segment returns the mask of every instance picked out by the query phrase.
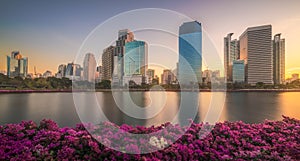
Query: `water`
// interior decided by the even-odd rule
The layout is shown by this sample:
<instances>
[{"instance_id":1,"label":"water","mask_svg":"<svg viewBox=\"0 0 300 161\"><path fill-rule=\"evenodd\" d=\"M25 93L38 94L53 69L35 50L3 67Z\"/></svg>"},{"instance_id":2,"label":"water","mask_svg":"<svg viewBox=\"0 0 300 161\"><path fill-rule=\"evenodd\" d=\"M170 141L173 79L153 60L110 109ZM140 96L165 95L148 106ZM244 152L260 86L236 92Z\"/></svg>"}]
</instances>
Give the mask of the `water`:
<instances>
[{"instance_id":1,"label":"water","mask_svg":"<svg viewBox=\"0 0 300 161\"><path fill-rule=\"evenodd\" d=\"M299 105L300 92L235 92L227 93L225 102L216 99L212 99L213 97L222 98L224 93L214 93L206 92L194 94L173 92L131 92L128 98L125 93L119 92L113 97L111 92L99 92L97 93L77 93L76 97L73 99L72 93L33 93L11 94L0 94L0 124L14 123L18 123L24 120L31 120L38 122L44 118L48 118L57 122L61 127L68 126L74 126L81 121L80 118L85 122L87 121L95 123L106 120L105 117L110 121L118 124L143 125L145 126L158 125L162 123L172 121L176 123L181 122L185 122L187 117L194 116L194 121L204 121L207 113L210 109L210 118L215 117L219 121L243 121L247 123L257 123L262 122L266 119L271 120L282 120L281 114L300 119L300 103ZM199 105L196 110L190 107L193 101L198 101ZM124 114L121 110L127 110L134 113L133 117ZM132 101L137 107L131 106ZM119 108L117 104L121 104L123 106ZM187 96L187 98L181 98L181 96ZM218 106L221 108L215 108L212 106ZM73 105L75 100L77 106ZM149 112L150 108L154 110ZM141 119L148 117L150 119ZM142 117L137 119L136 116ZM183 103L188 101L188 104ZM220 115L218 110L221 110Z\"/></svg>"}]
</instances>

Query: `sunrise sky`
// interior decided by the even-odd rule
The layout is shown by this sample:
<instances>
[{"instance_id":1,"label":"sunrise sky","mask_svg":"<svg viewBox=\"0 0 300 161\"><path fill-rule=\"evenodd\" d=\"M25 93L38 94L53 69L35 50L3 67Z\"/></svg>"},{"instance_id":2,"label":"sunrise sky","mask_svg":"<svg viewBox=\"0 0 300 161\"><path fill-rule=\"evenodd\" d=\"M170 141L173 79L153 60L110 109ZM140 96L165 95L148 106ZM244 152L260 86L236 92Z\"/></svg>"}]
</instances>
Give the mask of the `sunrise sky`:
<instances>
[{"instance_id":1,"label":"sunrise sky","mask_svg":"<svg viewBox=\"0 0 300 161\"><path fill-rule=\"evenodd\" d=\"M233 0L202 1L198 0L192 1L167 0L161 1L135 1L131 0L121 1L109 1L105 2L95 1L75 1L77 0L61 1L55 0L50 1L30 0L26 1L8 0L2 0L0 3L0 71L6 70L6 55L10 55L11 51L15 50L19 50L22 55L29 58L29 72L32 73L35 65L38 72L43 74L47 69L57 73L58 64L65 64L73 61L81 45L84 40L92 30L109 18L126 11L143 8L160 8L172 10L186 15L200 22L212 40L221 58L223 59L223 38L230 32L236 33L232 36L237 39L243 31L248 27L271 24L273 29L272 34L282 33L282 37L286 39L286 75L289 77L291 73L300 73L300 48L299 44L300 32L299 28L300 24L300 10L299 12L300 1L296 0L285 1L277 0L253 0L249 1ZM170 68L174 68L176 64L176 57L167 64ZM153 56L160 57L154 53L149 52L149 57ZM117 39L117 31L114 38ZM100 52L94 54L101 54L101 50Z\"/></svg>"}]
</instances>

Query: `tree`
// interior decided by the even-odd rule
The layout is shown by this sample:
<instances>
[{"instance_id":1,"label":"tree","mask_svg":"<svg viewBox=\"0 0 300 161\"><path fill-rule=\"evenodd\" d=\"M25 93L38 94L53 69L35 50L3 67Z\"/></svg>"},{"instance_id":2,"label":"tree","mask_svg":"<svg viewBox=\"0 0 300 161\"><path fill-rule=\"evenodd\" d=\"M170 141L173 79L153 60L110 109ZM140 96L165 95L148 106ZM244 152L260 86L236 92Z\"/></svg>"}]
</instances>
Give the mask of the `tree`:
<instances>
[{"instance_id":1,"label":"tree","mask_svg":"<svg viewBox=\"0 0 300 161\"><path fill-rule=\"evenodd\" d=\"M262 82L257 82L256 84L256 88L263 88L264 87L264 83Z\"/></svg>"},{"instance_id":2,"label":"tree","mask_svg":"<svg viewBox=\"0 0 300 161\"><path fill-rule=\"evenodd\" d=\"M97 83L95 87L98 89L110 89L111 87L111 81L109 80L102 80L101 82Z\"/></svg>"}]
</instances>

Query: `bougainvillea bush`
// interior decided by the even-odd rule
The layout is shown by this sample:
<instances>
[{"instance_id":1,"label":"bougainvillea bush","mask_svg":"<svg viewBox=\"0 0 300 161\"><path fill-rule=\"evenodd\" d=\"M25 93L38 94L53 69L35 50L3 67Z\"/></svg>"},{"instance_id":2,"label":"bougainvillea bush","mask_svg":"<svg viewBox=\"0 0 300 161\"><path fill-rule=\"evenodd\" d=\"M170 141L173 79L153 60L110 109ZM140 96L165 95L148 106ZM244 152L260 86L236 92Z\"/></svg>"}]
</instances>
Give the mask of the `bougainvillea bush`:
<instances>
[{"instance_id":1,"label":"bougainvillea bush","mask_svg":"<svg viewBox=\"0 0 300 161\"><path fill-rule=\"evenodd\" d=\"M165 148L161 150L146 154L129 154L114 150L100 143L86 131L83 125L79 124L74 128L65 127L60 129L57 124L50 120L45 120L41 121L39 126L32 121L22 122L18 124L7 124L0 127L0 160L286 160L300 160L300 120L284 117L282 121L268 121L258 124L248 124L241 122L226 122L216 124L212 131L204 138L199 138L198 134L201 127L207 125L193 123L186 133L178 140ZM156 127L133 127L123 124L120 128L132 133L149 133L156 131L165 126L163 125ZM157 146L158 142L162 142L162 147L169 138L152 138L148 141L143 141L145 147ZM140 150L136 142L125 138L119 138L126 142L125 150ZM92 125L96 131L109 129L109 126L118 126L110 123L102 123L102 126ZM116 139L113 132L105 132L106 136L98 136L106 139L108 143L110 139ZM179 131L181 127L177 125L171 125L174 129L170 134Z\"/></svg>"}]
</instances>

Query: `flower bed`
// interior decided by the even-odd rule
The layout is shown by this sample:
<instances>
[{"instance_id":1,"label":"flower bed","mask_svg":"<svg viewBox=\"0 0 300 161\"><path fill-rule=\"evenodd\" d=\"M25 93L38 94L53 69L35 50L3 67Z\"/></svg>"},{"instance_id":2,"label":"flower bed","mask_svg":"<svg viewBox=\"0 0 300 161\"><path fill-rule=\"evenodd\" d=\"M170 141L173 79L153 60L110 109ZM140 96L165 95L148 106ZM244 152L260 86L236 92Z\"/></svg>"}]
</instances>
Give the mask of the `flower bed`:
<instances>
[{"instance_id":1,"label":"flower bed","mask_svg":"<svg viewBox=\"0 0 300 161\"><path fill-rule=\"evenodd\" d=\"M82 124L77 125L76 128L59 128L56 123L50 120L45 120L41 121L39 126L32 121L24 122L17 124L9 124L0 126L0 160L61 160L65 159L70 160L300 160L300 121L295 119L284 117L282 121L266 121L260 124L246 124L242 122L226 122L216 124L213 130L204 138L200 139L198 135L199 131L203 124L193 124L183 136L174 143L162 150L146 154L128 154L111 149L97 142L84 128ZM144 148L156 146L160 140L164 145L168 138L150 138L150 142L145 141L138 143L117 134L126 143L124 147L127 150L139 151L137 144L144 144ZM127 125L123 125L119 128L132 133L150 133L158 130L164 127L165 125L147 128L143 127L132 127ZM99 136L107 139L108 143L112 139L116 139L116 135L111 132L105 132L106 136ZM89 125L94 127L94 131L106 130L111 126L117 126L109 123L103 123L107 128L103 128L97 129L98 125ZM171 136L178 131L182 130L180 126L171 125L174 130L168 134Z\"/></svg>"}]
</instances>

